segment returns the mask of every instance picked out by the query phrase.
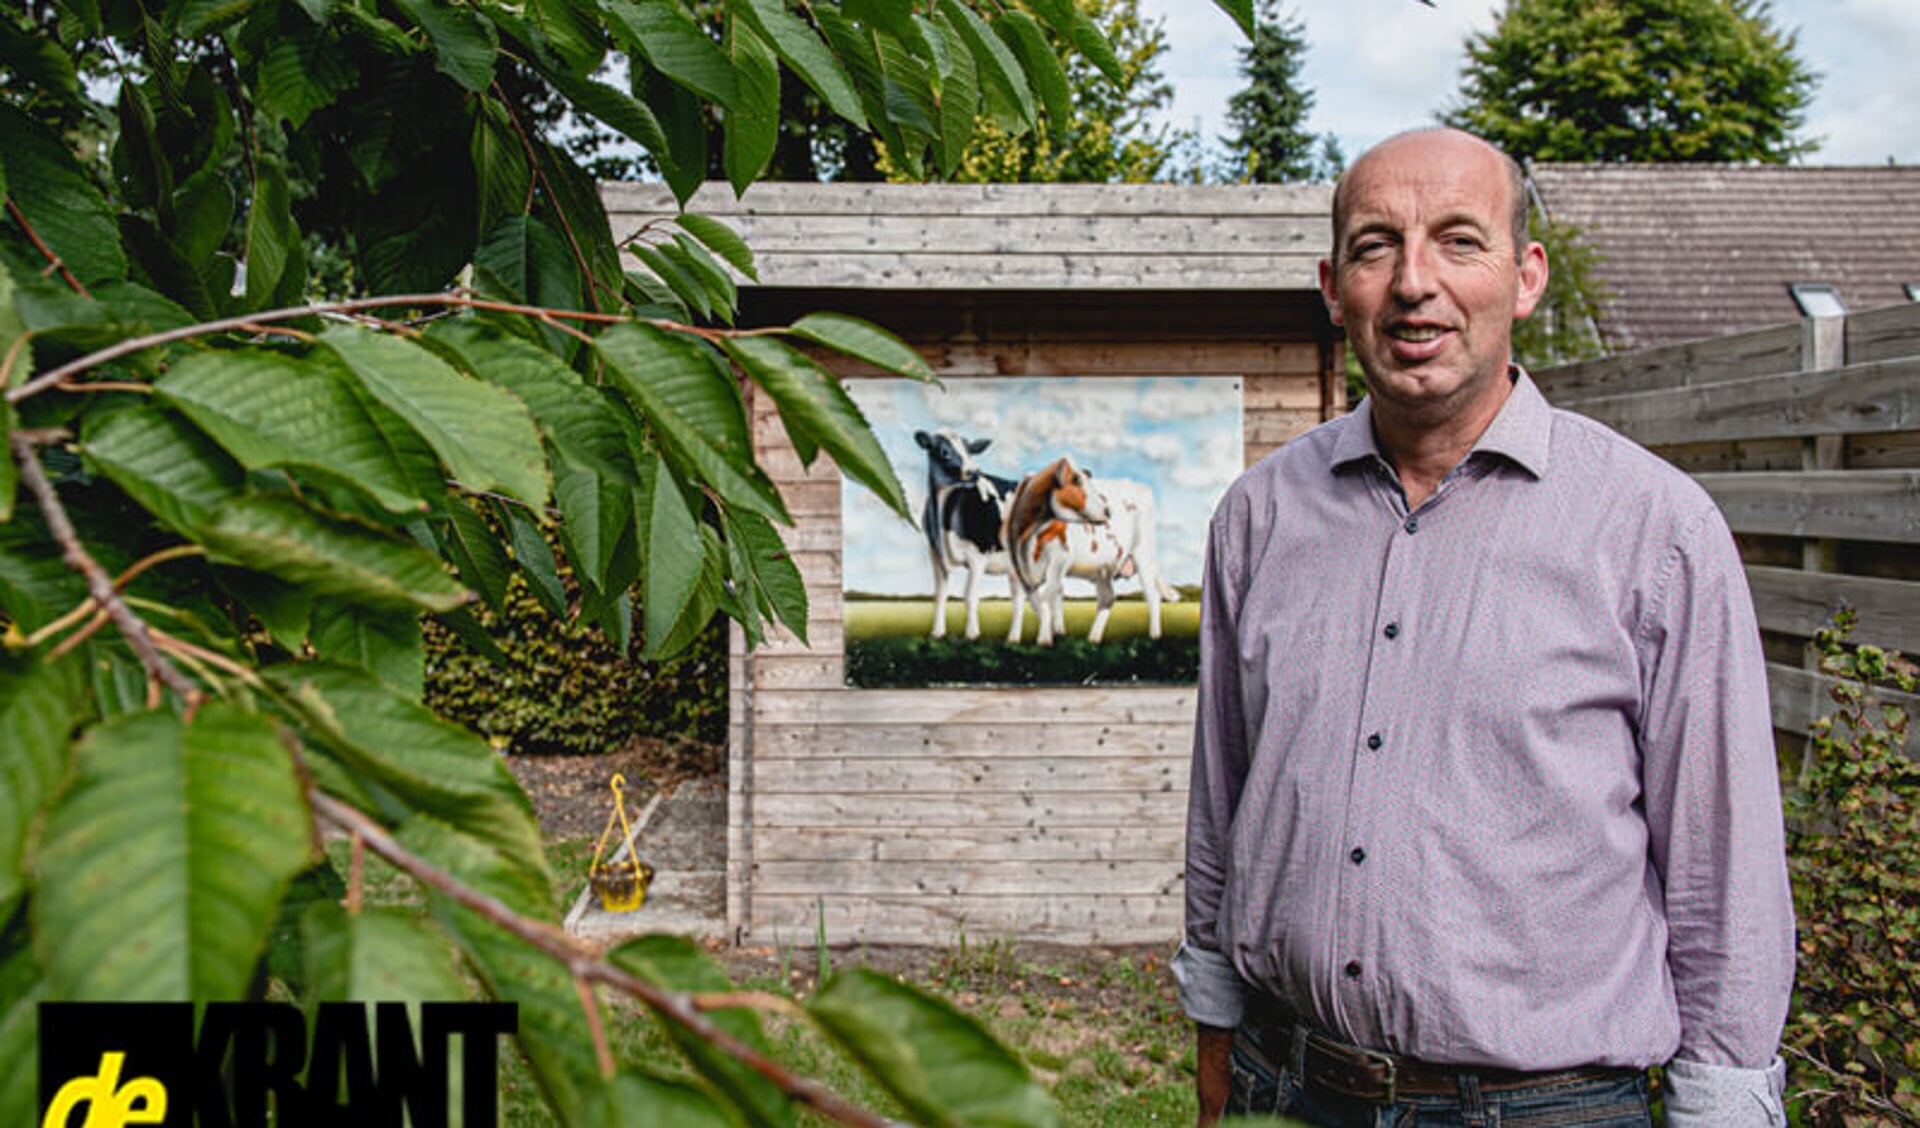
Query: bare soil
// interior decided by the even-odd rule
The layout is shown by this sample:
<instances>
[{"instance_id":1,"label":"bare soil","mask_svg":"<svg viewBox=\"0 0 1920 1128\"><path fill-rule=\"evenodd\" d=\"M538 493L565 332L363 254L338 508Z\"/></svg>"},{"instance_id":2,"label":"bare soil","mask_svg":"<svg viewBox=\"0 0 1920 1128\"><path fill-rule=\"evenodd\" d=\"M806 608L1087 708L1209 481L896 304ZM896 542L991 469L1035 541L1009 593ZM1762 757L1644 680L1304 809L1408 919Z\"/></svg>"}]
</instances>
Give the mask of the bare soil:
<instances>
[{"instance_id":1,"label":"bare soil","mask_svg":"<svg viewBox=\"0 0 1920 1128\"><path fill-rule=\"evenodd\" d=\"M624 777L626 800L630 817L637 817L656 790L671 794L688 781L724 778L725 746L682 740L638 738L624 748L609 753L577 756L509 754L506 763L532 801L543 834L550 838L598 838L612 809L609 783L616 772ZM662 868L673 868L674 859L668 858ZM716 829L724 842L724 823Z\"/></svg>"}]
</instances>

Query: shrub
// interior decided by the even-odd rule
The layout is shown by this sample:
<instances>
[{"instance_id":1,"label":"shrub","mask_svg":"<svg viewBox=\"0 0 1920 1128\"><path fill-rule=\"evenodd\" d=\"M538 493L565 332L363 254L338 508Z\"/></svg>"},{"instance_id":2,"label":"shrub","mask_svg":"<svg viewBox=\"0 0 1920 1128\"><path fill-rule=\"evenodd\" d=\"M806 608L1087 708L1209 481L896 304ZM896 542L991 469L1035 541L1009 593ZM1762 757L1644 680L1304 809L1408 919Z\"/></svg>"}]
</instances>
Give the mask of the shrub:
<instances>
[{"instance_id":1,"label":"shrub","mask_svg":"<svg viewBox=\"0 0 1920 1128\"><path fill-rule=\"evenodd\" d=\"M1786 1051L1801 1069L1793 1100L1803 1121L1819 1124L1920 1123L1920 896L1920 769L1904 752L1909 719L1904 709L1875 700L1875 690L1914 692L1920 668L1894 652L1867 645L1847 646L1855 615L1846 609L1815 640L1823 671L1835 678L1836 712L1814 723L1803 777L1788 798L1789 854L1800 937L1798 984L1785 1038Z\"/></svg>"},{"instance_id":2,"label":"shrub","mask_svg":"<svg viewBox=\"0 0 1920 1128\"><path fill-rule=\"evenodd\" d=\"M715 619L689 648L659 662L642 661L612 644L601 630L579 621L564 623L539 605L520 576L515 575L499 613L480 607L476 617L510 661L504 668L480 654L429 618L426 630L426 705L519 754L595 754L618 750L638 737L718 743L724 740L727 721L727 657L723 620Z\"/></svg>"}]
</instances>

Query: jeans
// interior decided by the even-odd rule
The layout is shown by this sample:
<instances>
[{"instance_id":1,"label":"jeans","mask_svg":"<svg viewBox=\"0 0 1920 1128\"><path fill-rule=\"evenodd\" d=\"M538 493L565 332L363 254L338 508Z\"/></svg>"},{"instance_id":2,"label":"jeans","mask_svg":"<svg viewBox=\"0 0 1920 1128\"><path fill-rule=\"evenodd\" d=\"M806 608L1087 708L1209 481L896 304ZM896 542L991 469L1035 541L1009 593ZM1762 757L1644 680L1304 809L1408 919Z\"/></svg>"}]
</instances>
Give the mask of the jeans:
<instances>
[{"instance_id":1,"label":"jeans","mask_svg":"<svg viewBox=\"0 0 1920 1128\"><path fill-rule=\"evenodd\" d=\"M1232 1048L1232 1078L1226 1112L1230 1115L1279 1115L1323 1128L1627 1128L1651 1128L1646 1073L1583 1081L1547 1081L1537 1087L1480 1093L1476 1076L1464 1071L1458 1096L1405 1095L1390 1105L1355 1099L1305 1084L1287 1039L1265 1035L1281 1045L1263 1045L1263 1028L1248 1023L1236 1031Z\"/></svg>"}]
</instances>

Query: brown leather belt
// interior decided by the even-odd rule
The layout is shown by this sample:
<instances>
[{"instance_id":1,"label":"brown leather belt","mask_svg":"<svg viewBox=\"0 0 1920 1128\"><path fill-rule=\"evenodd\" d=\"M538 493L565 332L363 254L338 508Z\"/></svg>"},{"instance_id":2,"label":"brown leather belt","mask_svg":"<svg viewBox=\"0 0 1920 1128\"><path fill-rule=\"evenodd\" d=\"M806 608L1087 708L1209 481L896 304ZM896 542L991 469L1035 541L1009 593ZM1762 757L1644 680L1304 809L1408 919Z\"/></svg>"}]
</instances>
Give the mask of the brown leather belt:
<instances>
[{"instance_id":1,"label":"brown leather belt","mask_svg":"<svg viewBox=\"0 0 1920 1128\"><path fill-rule=\"evenodd\" d=\"M1354 1099L1387 1105L1404 1096L1460 1096L1462 1075L1475 1076L1481 1094L1621 1079L1635 1074L1631 1069L1592 1067L1550 1072L1535 1072L1431 1064L1411 1057L1359 1048L1305 1027L1304 1068L1303 1083ZM1283 1057L1291 1053L1293 1028L1300 1024L1282 1005L1265 1000L1269 1005L1257 1007L1252 1016L1270 1035L1268 1053Z\"/></svg>"}]
</instances>

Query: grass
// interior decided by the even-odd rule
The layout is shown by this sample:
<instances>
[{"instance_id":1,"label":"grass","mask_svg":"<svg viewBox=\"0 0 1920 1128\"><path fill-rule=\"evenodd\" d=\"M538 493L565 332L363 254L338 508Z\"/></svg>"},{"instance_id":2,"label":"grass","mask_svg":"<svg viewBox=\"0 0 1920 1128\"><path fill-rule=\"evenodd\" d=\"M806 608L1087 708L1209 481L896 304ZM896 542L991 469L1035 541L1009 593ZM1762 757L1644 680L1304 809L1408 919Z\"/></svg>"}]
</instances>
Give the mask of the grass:
<instances>
[{"instance_id":1,"label":"grass","mask_svg":"<svg viewBox=\"0 0 1920 1128\"><path fill-rule=\"evenodd\" d=\"M932 624L933 609L932 600L864 600L849 598L845 605L845 629L848 640L926 636ZM1111 641L1148 635L1149 609L1144 601L1136 597L1117 599L1111 610L1105 637ZM1163 635L1172 638L1198 637L1200 602L1190 598L1161 605ZM982 599L978 607L982 639L1004 640L1011 622L1011 602L1003 599ZM1068 599L1063 603L1067 635L1084 638L1098 607L1093 599ZM950 637L960 638L966 621L964 601L953 597L948 602L947 619ZM1037 637L1038 620L1030 607L1023 621L1023 640L1030 643Z\"/></svg>"},{"instance_id":2,"label":"grass","mask_svg":"<svg viewBox=\"0 0 1920 1128\"><path fill-rule=\"evenodd\" d=\"M1163 951L1028 947L999 938L965 939L948 948L855 950L827 949L817 935L804 935L776 948L718 953L740 987L803 1000L830 971L865 964L948 999L981 1022L1022 1060L1053 1096L1064 1124L1116 1128L1194 1121L1192 1028L1179 1011ZM874 1110L895 1117L902 1115L884 1092L802 1020L768 1014L762 1020L777 1060ZM652 1015L626 999L608 998L609 1037L621 1067L677 1077L689 1076L688 1066ZM521 1056L509 1052L500 1059L501 1122L513 1128L557 1126ZM564 913L581 887L594 846L590 838L548 839L546 856L558 882L557 910ZM362 895L368 905L411 906L424 911L423 899L411 881L371 855L366 859ZM328 844L329 853L342 875L348 872L349 845L342 839ZM803 1114L801 1124L823 1123Z\"/></svg>"}]
</instances>

